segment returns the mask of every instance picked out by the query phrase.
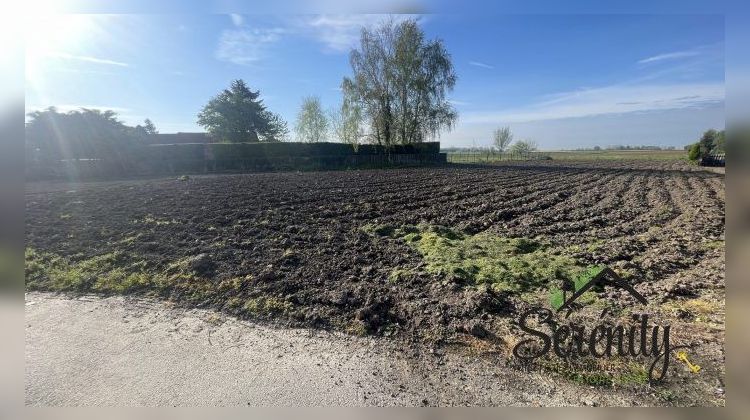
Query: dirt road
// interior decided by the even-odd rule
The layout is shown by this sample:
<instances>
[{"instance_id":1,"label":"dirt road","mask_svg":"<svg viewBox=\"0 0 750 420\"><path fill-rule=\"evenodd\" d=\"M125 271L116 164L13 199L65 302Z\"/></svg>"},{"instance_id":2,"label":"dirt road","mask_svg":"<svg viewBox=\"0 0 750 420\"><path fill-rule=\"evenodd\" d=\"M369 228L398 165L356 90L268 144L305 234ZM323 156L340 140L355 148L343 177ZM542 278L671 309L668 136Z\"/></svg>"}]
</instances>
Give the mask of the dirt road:
<instances>
[{"instance_id":1,"label":"dirt road","mask_svg":"<svg viewBox=\"0 0 750 420\"><path fill-rule=\"evenodd\" d=\"M395 340L366 338L302 329L275 329L246 322L211 311L175 308L165 303L141 299L117 297L69 297L44 293L27 293L26 298L26 397L26 404L37 406L83 406L106 405L144 406L195 406L210 405L233 406L302 406L325 405L348 406L386 405L628 405L655 404L649 395L632 395L578 386L534 373L523 373L500 366L487 358L472 358L465 355L426 352L420 355L402 351Z\"/></svg>"}]
</instances>

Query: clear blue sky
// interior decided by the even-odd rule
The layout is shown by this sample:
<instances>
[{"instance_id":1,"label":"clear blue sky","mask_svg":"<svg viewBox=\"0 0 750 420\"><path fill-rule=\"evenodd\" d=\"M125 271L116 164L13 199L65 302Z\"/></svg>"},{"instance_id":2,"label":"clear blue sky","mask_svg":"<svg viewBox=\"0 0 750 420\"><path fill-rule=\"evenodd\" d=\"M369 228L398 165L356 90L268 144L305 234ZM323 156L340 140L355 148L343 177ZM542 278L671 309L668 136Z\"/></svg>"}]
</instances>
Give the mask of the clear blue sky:
<instances>
[{"instance_id":1,"label":"clear blue sky","mask_svg":"<svg viewBox=\"0 0 750 420\"><path fill-rule=\"evenodd\" d=\"M429 38L442 38L452 56L459 80L450 96L460 115L457 127L440 138L445 146L489 145L492 129L509 124L518 137L534 139L545 150L621 144L649 144L682 146L694 140L704 129L724 127L724 17L720 15L486 15L425 15L417 17ZM327 108L340 104L340 79L349 74L348 51L356 44L360 28L383 20L383 15L230 15L164 14L160 15L54 16L35 18L28 28L26 74L26 106L28 111L53 105L64 110L87 107L116 110L124 122L135 125L148 116L162 132L203 131L196 124L196 115L208 99L236 78L242 78L254 89L259 89L268 108L282 115L292 127L302 96L319 95Z\"/></svg>"}]
</instances>

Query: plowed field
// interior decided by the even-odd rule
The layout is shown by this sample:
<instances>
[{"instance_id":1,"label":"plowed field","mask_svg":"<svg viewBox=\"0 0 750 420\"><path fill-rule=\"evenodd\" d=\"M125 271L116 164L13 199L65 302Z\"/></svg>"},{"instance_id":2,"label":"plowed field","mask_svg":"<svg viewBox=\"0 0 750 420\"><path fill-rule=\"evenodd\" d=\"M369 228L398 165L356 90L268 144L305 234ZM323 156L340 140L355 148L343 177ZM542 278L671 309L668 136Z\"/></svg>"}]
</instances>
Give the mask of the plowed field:
<instances>
[{"instance_id":1,"label":"plowed field","mask_svg":"<svg viewBox=\"0 0 750 420\"><path fill-rule=\"evenodd\" d=\"M239 316L280 324L334 329L350 333L395 336L412 343L463 344L472 348L508 350L514 334L516 313L530 304L542 302L562 272L597 264L607 265L633 284L664 316L684 325L684 339L701 342L707 371L715 371L705 383L721 387L723 368L725 189L724 176L667 162L630 164L615 162L561 163L359 171L230 175L82 184L29 184L26 193L27 289L151 295L186 305L215 308ZM596 299L628 299L618 290L602 290Z\"/></svg>"}]
</instances>

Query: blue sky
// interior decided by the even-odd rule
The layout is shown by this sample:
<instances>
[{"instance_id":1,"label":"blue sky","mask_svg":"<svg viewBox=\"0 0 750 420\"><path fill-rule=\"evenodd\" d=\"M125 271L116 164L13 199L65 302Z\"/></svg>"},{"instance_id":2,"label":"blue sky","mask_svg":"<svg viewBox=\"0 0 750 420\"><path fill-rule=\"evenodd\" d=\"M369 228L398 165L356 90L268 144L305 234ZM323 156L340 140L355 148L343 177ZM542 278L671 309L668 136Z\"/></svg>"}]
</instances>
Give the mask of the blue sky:
<instances>
[{"instance_id":1,"label":"blue sky","mask_svg":"<svg viewBox=\"0 0 750 420\"><path fill-rule=\"evenodd\" d=\"M518 138L532 138L545 150L621 144L651 144L681 146L693 141L704 129L724 127L724 16L714 15L487 15L416 15L429 38L443 38L460 79L450 97L460 114L457 127L440 138L445 146L488 146L493 128L509 124ZM349 74L348 51L356 44L361 26L382 22L384 15L230 15L165 14L159 15L55 15L33 19L28 28L26 51L26 110L54 105L63 110L86 107L116 110L124 121L132 125L150 117L162 132L200 131L195 116L208 99L236 78L242 78L254 89L259 89L268 108L282 115L292 127L302 96L319 95L326 108L340 104L340 79Z\"/></svg>"}]
</instances>

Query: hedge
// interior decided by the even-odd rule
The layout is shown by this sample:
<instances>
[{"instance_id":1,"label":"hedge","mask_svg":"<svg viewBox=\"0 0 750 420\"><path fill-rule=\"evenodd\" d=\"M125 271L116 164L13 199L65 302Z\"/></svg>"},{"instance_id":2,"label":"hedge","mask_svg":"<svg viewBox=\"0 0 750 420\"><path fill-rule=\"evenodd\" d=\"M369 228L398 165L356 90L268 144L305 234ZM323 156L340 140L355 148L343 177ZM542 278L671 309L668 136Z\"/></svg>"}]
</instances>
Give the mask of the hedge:
<instances>
[{"instance_id":1,"label":"hedge","mask_svg":"<svg viewBox=\"0 0 750 420\"><path fill-rule=\"evenodd\" d=\"M407 145L395 145L388 149L381 146L368 144L359 146L355 152L353 145L326 142L314 143L280 142L278 143L218 143L196 144L151 145L138 152L139 156L133 156L139 159L152 160L150 159L175 161L182 160L238 160L273 157L310 157L391 154L432 154L439 153L440 142L432 142Z\"/></svg>"}]
</instances>

